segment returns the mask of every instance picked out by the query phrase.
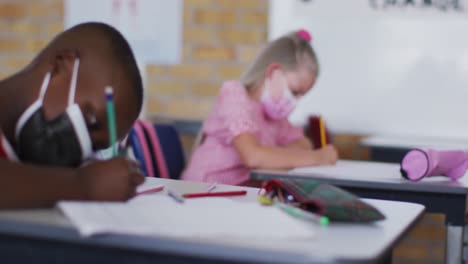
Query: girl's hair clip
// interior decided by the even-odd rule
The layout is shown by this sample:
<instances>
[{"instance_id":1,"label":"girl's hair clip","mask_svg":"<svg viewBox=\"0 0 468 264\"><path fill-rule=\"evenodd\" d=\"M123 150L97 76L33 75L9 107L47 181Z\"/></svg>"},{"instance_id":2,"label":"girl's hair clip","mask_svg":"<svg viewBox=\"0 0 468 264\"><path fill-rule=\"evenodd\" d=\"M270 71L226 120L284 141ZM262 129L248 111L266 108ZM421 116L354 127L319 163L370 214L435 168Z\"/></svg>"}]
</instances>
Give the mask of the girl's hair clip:
<instances>
[{"instance_id":1,"label":"girl's hair clip","mask_svg":"<svg viewBox=\"0 0 468 264\"><path fill-rule=\"evenodd\" d=\"M301 39L307 41L305 42L310 42L312 41L312 37L310 33L306 30L305 29L301 29L296 32L296 36Z\"/></svg>"}]
</instances>

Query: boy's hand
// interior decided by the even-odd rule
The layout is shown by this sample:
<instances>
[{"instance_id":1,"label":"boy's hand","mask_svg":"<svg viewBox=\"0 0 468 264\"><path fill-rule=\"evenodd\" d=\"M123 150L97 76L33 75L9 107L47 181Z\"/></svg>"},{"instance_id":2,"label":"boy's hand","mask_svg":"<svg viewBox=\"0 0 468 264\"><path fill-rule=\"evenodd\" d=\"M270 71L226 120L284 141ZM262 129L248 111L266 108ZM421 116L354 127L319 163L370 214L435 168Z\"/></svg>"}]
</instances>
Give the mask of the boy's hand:
<instances>
[{"instance_id":1,"label":"boy's hand","mask_svg":"<svg viewBox=\"0 0 468 264\"><path fill-rule=\"evenodd\" d=\"M317 150L317 152L319 159L320 162L318 163L321 165L334 165L336 162L338 158L338 154L336 148L332 145L326 145L325 147L321 147L323 148Z\"/></svg>"},{"instance_id":2,"label":"boy's hand","mask_svg":"<svg viewBox=\"0 0 468 264\"><path fill-rule=\"evenodd\" d=\"M144 182L144 177L137 162L121 157L110 160L95 162L87 165L78 169L77 180L82 188L84 194L83 198L87 200L104 201L125 201L135 196L137 186Z\"/></svg>"}]
</instances>

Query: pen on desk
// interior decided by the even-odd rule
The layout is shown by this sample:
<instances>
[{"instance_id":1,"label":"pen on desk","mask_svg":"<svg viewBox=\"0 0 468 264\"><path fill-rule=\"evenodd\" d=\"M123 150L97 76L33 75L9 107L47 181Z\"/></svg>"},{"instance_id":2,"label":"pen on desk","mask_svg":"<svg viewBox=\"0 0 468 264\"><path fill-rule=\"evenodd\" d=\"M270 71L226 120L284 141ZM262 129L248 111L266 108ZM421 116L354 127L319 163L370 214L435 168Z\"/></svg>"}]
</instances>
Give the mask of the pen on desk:
<instances>
[{"instance_id":1,"label":"pen on desk","mask_svg":"<svg viewBox=\"0 0 468 264\"><path fill-rule=\"evenodd\" d=\"M321 146L322 148L326 146L327 142L326 139L326 135L325 126L323 120L321 116L319 116L319 122L320 138Z\"/></svg>"},{"instance_id":2,"label":"pen on desk","mask_svg":"<svg viewBox=\"0 0 468 264\"><path fill-rule=\"evenodd\" d=\"M194 193L184 194L183 197L186 198L192 198L211 197L230 196L235 196L246 195L248 191L242 190L239 191L235 191L217 192L212 192L198 193Z\"/></svg>"},{"instance_id":3,"label":"pen on desk","mask_svg":"<svg viewBox=\"0 0 468 264\"><path fill-rule=\"evenodd\" d=\"M105 89L106 104L107 116L108 125L109 139L109 143L111 147L113 150L113 157L118 157L117 142L116 121L115 116L115 112L113 94L113 88L109 86Z\"/></svg>"},{"instance_id":4,"label":"pen on desk","mask_svg":"<svg viewBox=\"0 0 468 264\"><path fill-rule=\"evenodd\" d=\"M184 203L185 201L184 197L180 196L179 194L172 190L168 190L168 195L176 201L176 202L180 203Z\"/></svg>"},{"instance_id":5,"label":"pen on desk","mask_svg":"<svg viewBox=\"0 0 468 264\"><path fill-rule=\"evenodd\" d=\"M206 191L208 193L212 191L217 187L217 183L215 182L210 185L208 187Z\"/></svg>"},{"instance_id":6,"label":"pen on desk","mask_svg":"<svg viewBox=\"0 0 468 264\"><path fill-rule=\"evenodd\" d=\"M276 203L276 206L288 214L294 217L302 219L308 221L313 221L318 223L322 226L327 226L329 223L329 218L325 216L321 216L295 207L282 203Z\"/></svg>"},{"instance_id":7,"label":"pen on desk","mask_svg":"<svg viewBox=\"0 0 468 264\"><path fill-rule=\"evenodd\" d=\"M140 195L153 193L161 191L165 188L164 187L162 184L161 186L159 186L142 191L138 192L137 191L137 195Z\"/></svg>"}]
</instances>

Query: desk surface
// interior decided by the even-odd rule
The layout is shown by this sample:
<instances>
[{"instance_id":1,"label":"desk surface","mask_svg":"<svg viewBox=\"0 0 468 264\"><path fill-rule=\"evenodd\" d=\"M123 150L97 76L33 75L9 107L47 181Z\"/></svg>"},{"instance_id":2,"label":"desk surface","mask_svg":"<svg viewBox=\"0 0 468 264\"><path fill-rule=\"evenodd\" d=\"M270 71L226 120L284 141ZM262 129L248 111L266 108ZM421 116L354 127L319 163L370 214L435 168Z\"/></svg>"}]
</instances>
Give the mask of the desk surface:
<instances>
[{"instance_id":1,"label":"desk surface","mask_svg":"<svg viewBox=\"0 0 468 264\"><path fill-rule=\"evenodd\" d=\"M318 262L329 263L345 261L373 261L380 258L390 250L404 233L408 230L423 212L424 207L417 204L367 199L366 201L376 206L387 216L386 220L371 224L341 224L333 223L329 226L324 228L318 228L317 237L310 241L249 241L222 239L181 239L153 236L115 235L98 236L89 238L81 238L68 220L57 209L50 209L15 211L0 211L0 237L4 235L23 236L27 238L34 238L47 239L81 245L90 245L98 247L109 247L148 252L160 252L204 258L216 258L241 262L276 263L305 263ZM206 188L207 184L158 179L149 179L159 181L170 188L182 192L191 192ZM242 188L248 190L248 196L234 199L247 202L256 202L257 189L251 188ZM232 186L220 186L218 190L229 190L241 188Z\"/></svg>"},{"instance_id":2,"label":"desk surface","mask_svg":"<svg viewBox=\"0 0 468 264\"><path fill-rule=\"evenodd\" d=\"M361 142L362 146L374 147L397 148L409 149L416 148L425 148L448 149L461 149L468 150L468 138L442 138L418 136L387 135L382 135L380 136L372 136L364 138Z\"/></svg>"},{"instance_id":3,"label":"desk surface","mask_svg":"<svg viewBox=\"0 0 468 264\"><path fill-rule=\"evenodd\" d=\"M440 176L426 178L418 182L412 182L402 178L400 171L400 164L396 163L389 163L366 161L359 161L339 160L336 167L328 166L300 169L291 171L281 170L256 170L251 172L250 178L264 180L274 178L306 178L320 180L327 183L350 187L369 188L384 188L390 190L399 190L413 192L422 192L460 194L468 194L468 176L466 175L455 182L446 177Z\"/></svg>"}]
</instances>

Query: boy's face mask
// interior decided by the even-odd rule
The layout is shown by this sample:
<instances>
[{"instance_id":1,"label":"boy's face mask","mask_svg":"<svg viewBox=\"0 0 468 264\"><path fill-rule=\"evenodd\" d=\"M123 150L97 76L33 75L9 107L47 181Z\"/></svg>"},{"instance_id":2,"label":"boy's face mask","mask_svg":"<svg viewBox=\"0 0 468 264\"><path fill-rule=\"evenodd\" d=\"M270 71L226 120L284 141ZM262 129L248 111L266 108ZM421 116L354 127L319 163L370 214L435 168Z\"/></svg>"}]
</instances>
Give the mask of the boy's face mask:
<instances>
[{"instance_id":1,"label":"boy's face mask","mask_svg":"<svg viewBox=\"0 0 468 264\"><path fill-rule=\"evenodd\" d=\"M287 83L286 79L284 75L280 70L277 70L273 73L271 78L265 78L265 85L260 101L264 112L270 119L275 120L279 120L286 119L296 106L297 102L296 98L292 94Z\"/></svg>"},{"instance_id":2,"label":"boy's face mask","mask_svg":"<svg viewBox=\"0 0 468 264\"><path fill-rule=\"evenodd\" d=\"M79 63L79 59L76 59L74 64L70 87L68 102L68 106L64 112L52 120L47 120L43 110L43 100L51 78L51 72L47 73L40 89L39 98L31 105L26 109L17 122L15 131L16 147L16 151L20 160L32 163L61 166L78 166L92 154L92 144L85 120L78 104L74 103Z\"/></svg>"},{"instance_id":3,"label":"boy's face mask","mask_svg":"<svg viewBox=\"0 0 468 264\"><path fill-rule=\"evenodd\" d=\"M126 136L123 140L115 143L115 144L104 149L99 150L93 153L90 158L92 160L109 160L113 158L114 158L114 149L116 149L119 154L119 156L125 156L127 155L128 145L128 136Z\"/></svg>"}]
</instances>

